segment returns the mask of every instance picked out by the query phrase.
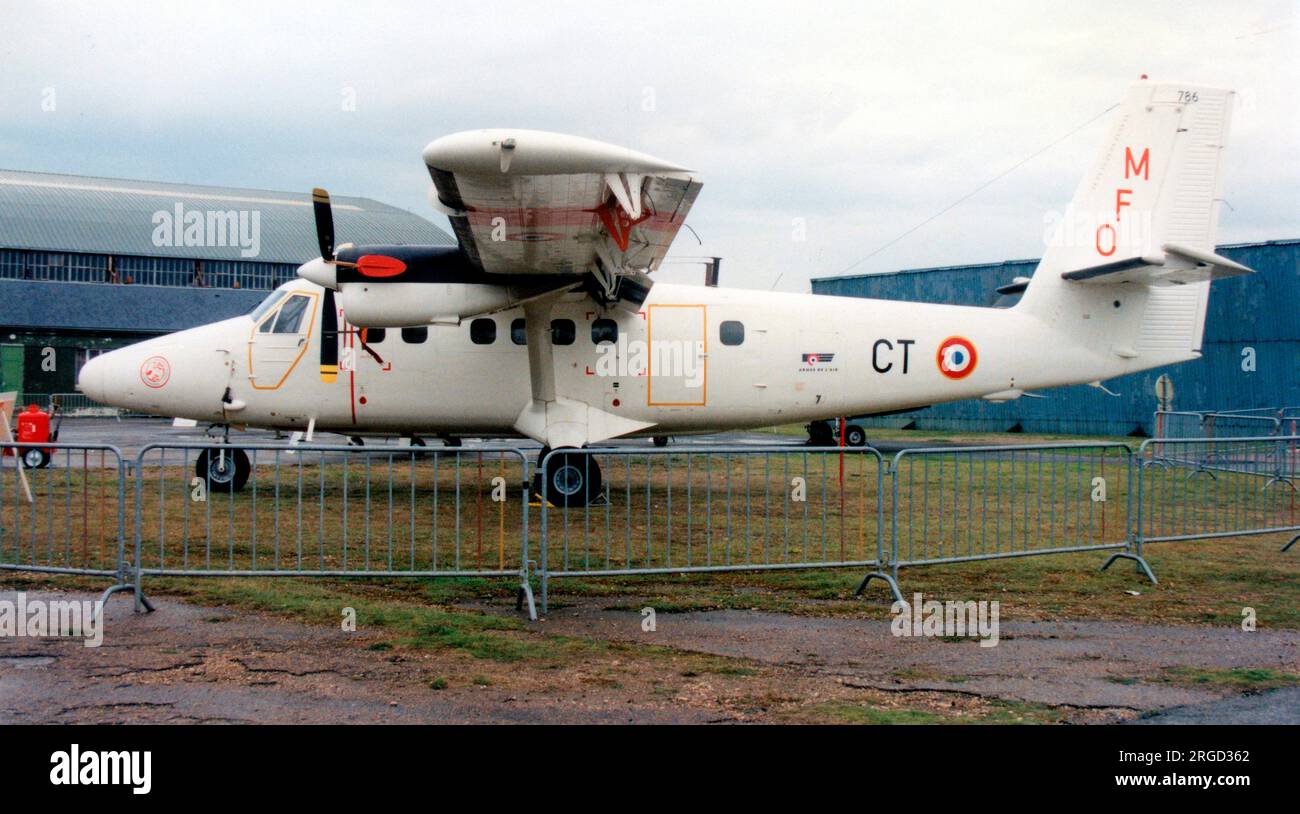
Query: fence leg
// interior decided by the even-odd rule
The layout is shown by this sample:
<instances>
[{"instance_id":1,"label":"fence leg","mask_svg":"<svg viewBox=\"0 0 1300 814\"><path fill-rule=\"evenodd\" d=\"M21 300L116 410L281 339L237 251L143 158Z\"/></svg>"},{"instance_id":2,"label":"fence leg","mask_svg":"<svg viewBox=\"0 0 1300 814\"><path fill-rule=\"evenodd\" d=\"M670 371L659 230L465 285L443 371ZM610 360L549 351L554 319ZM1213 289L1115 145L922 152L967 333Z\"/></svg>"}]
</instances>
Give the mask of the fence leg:
<instances>
[{"instance_id":1,"label":"fence leg","mask_svg":"<svg viewBox=\"0 0 1300 814\"><path fill-rule=\"evenodd\" d=\"M142 587L142 575L141 571L137 569L134 584L129 588L133 591L135 598L135 613L154 612L155 608L143 592Z\"/></svg>"},{"instance_id":2,"label":"fence leg","mask_svg":"<svg viewBox=\"0 0 1300 814\"><path fill-rule=\"evenodd\" d=\"M1153 585L1157 585L1158 581L1148 563L1140 553L1135 553L1126 551L1113 554L1099 570L1105 571L1116 561L1120 559L1125 559L1134 561L1139 572L1145 575Z\"/></svg>"},{"instance_id":3,"label":"fence leg","mask_svg":"<svg viewBox=\"0 0 1300 814\"><path fill-rule=\"evenodd\" d=\"M1300 539L1300 535L1295 536L1286 545L1282 547L1281 552L1286 552L1294 546Z\"/></svg>"},{"instance_id":4,"label":"fence leg","mask_svg":"<svg viewBox=\"0 0 1300 814\"><path fill-rule=\"evenodd\" d=\"M867 573L855 591L855 596L859 596L863 594L867 586L872 579L880 579L886 583L895 601L900 602L904 601L895 576L889 574L881 570Z\"/></svg>"},{"instance_id":5,"label":"fence leg","mask_svg":"<svg viewBox=\"0 0 1300 814\"><path fill-rule=\"evenodd\" d=\"M522 611L526 602L530 621L537 622L538 616L533 591L527 575L525 573L522 577L520 586L517 593L516 611Z\"/></svg>"},{"instance_id":6,"label":"fence leg","mask_svg":"<svg viewBox=\"0 0 1300 814\"><path fill-rule=\"evenodd\" d=\"M141 606L149 612L155 611L154 606L137 589L136 585L128 583L118 583L105 590L100 599L94 611L94 617L98 620L108 600L113 594L124 591L131 591L135 596L135 612L141 612Z\"/></svg>"}]
</instances>

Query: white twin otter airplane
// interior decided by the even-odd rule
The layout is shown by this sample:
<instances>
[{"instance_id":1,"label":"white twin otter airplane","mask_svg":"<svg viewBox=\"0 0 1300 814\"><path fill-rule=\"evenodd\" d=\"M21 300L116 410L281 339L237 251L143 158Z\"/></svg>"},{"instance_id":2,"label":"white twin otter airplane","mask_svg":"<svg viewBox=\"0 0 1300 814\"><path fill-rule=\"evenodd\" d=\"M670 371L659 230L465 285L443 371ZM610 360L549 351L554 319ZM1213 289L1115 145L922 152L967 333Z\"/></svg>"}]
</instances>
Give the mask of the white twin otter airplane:
<instances>
[{"instance_id":1,"label":"white twin otter airplane","mask_svg":"<svg viewBox=\"0 0 1300 814\"><path fill-rule=\"evenodd\" d=\"M78 387L97 401L136 411L208 422L351 435L526 436L553 450L579 448L615 438L693 433L895 411L970 398L1009 400L1041 388L1088 383L1199 357L1211 279L1252 271L1214 253L1224 152L1234 93L1208 87L1143 81L1132 84L1096 164L1088 171L1020 302L1008 310L654 283L652 278L702 187L696 173L651 156L583 138L525 130L481 130L446 136L427 145L422 154L459 246L335 246L329 196L318 188L313 195L321 254L250 314L169 335L98 356L83 367ZM601 488L595 461L559 454L543 474L554 501L581 506ZM249 472L248 456L234 448L201 459L214 488L240 489Z\"/></svg>"}]
</instances>

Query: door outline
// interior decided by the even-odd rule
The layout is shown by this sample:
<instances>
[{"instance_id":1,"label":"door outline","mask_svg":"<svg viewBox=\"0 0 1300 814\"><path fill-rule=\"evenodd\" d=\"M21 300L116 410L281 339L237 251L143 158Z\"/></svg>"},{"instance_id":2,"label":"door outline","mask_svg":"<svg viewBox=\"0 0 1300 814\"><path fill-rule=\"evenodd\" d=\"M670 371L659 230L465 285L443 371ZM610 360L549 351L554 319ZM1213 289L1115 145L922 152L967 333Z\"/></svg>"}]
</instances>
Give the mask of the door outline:
<instances>
[{"instance_id":1,"label":"door outline","mask_svg":"<svg viewBox=\"0 0 1300 814\"><path fill-rule=\"evenodd\" d=\"M646 350L647 406L664 407L707 406L708 366L708 331L707 304L673 304L650 304L647 309ZM702 324L701 331L703 346L702 358L703 370L703 380L701 390L701 400L697 402L655 402L652 395L653 381L653 351L652 336L655 308L696 308L700 310Z\"/></svg>"},{"instance_id":2,"label":"door outline","mask_svg":"<svg viewBox=\"0 0 1300 814\"><path fill-rule=\"evenodd\" d=\"M248 343L248 374L250 385L256 390L278 390L292 373L310 346L319 304L319 296L317 292L291 290L253 326ZM303 338L298 353L279 380L273 385L261 385L257 383L253 359L253 354L260 328L267 320L277 318L281 308L291 296L306 296L312 299L311 309L305 330L301 328L295 335Z\"/></svg>"}]
</instances>

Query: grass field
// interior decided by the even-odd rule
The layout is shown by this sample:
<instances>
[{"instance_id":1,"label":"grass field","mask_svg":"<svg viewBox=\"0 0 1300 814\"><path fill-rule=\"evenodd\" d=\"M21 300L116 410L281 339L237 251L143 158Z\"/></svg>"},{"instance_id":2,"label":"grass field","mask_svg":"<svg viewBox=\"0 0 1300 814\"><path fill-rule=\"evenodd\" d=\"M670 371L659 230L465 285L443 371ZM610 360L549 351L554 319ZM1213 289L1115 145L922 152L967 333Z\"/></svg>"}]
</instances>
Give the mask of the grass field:
<instances>
[{"instance_id":1,"label":"grass field","mask_svg":"<svg viewBox=\"0 0 1300 814\"><path fill-rule=\"evenodd\" d=\"M715 609L756 609L788 614L888 620L890 602L879 583L853 597L865 567L738 573L682 573L672 570L701 565L871 560L893 541L893 484L870 455L829 453L796 452L707 458L680 452L602 456L609 502L583 510L546 508L549 566L573 572L550 583L553 610L576 600L628 611L650 606L662 613ZM244 493L204 493L193 481L193 459L165 460L140 472L141 563L145 568L416 570L517 569L523 540L523 472L517 459L470 455L413 458L401 453L340 462L281 457L277 467L264 460ZM655 691L674 692L703 674L727 686L739 704L774 705L792 720L897 722L941 720L1003 722L1064 720L1061 710L1003 703L851 698L787 704L768 686L751 699L747 682L774 677L770 669L749 662L549 633L511 614L483 610L510 602L516 585L508 578L215 579L147 576L145 590L203 603L284 615L313 624L336 624L340 606L357 607L359 624L385 632L375 649L436 651L450 656L444 687L511 681L511 664L544 670L578 669L619 685L636 683L642 672L676 677ZM1278 553L1288 534L1148 544L1146 553L1161 582L1152 587L1123 562L1100 574L1103 551L902 568L901 590L944 599L998 599L1003 621L1100 619L1149 624L1240 625L1243 608L1254 608L1261 629L1300 629L1300 550ZM905 455L897 472L899 556L904 561L981 554L1013 554L1064 546L1121 544L1135 491L1122 449L1093 447L1030 453ZM91 468L39 471L31 481L38 503L21 502L10 468L0 484L0 560L112 568L118 512L114 471ZM1150 468L1143 492L1149 535L1295 524L1295 491L1252 474L1190 475L1186 468ZM1290 673L1200 674L1174 671L1158 680L1237 691L1290 685ZM102 589L104 580L5 574L6 586ZM665 574L599 577L584 570L659 567ZM528 510L534 561L542 508ZM125 501L126 529L133 528L134 496Z\"/></svg>"}]
</instances>

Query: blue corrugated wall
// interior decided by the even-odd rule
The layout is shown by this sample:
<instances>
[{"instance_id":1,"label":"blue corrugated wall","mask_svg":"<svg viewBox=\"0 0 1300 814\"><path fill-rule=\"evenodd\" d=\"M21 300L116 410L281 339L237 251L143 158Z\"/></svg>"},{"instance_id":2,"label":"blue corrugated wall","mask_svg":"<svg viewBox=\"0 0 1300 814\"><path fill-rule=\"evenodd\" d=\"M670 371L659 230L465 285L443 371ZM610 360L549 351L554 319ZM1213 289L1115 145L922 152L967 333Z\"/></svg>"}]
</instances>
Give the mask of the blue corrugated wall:
<instances>
[{"instance_id":1,"label":"blue corrugated wall","mask_svg":"<svg viewBox=\"0 0 1300 814\"><path fill-rule=\"evenodd\" d=\"M1154 382L1161 373L1168 373L1175 384L1174 410L1240 409L1271 406L1300 406L1300 239L1218 247L1220 253L1255 269L1257 274L1213 282L1201 359L1112 380L1104 383L1120 397L1110 397L1096 388L1081 386L1044 391L1045 399L1026 398L998 404L975 400L938 405L903 415L863 420L867 425L899 427L914 422L918 429L1004 431L1019 425L1025 432L1102 435L1150 434L1155 401ZM998 263L813 280L813 292L819 294L968 305L991 305L996 299L995 289L1018 276L1031 276L1037 260ZM1243 371L1243 350L1254 347L1256 362L1255 372Z\"/></svg>"}]
</instances>

